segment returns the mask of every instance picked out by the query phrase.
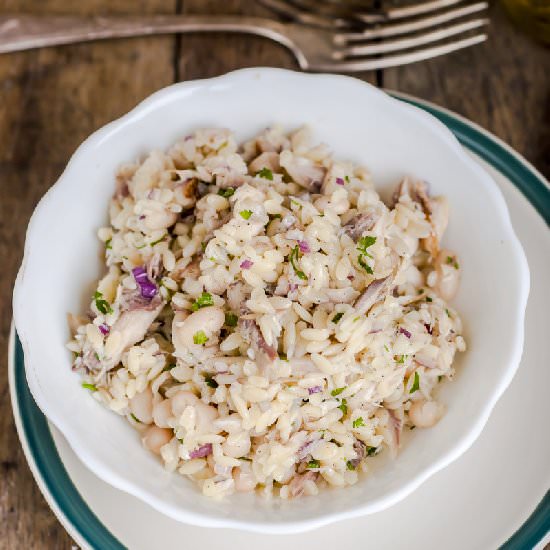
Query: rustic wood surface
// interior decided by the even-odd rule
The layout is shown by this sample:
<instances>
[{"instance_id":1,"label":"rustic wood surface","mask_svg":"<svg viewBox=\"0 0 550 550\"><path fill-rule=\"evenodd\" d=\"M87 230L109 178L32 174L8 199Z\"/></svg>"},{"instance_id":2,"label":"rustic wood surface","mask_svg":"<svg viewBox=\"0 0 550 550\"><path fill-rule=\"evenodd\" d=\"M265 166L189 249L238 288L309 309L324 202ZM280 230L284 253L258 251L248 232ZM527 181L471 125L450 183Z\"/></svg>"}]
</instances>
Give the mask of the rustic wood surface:
<instances>
[{"instance_id":1,"label":"rustic wood surface","mask_svg":"<svg viewBox=\"0 0 550 550\"><path fill-rule=\"evenodd\" d=\"M137 38L64 47L0 56L0 256L2 263L0 314L0 353L2 369L0 376L0 549L70 549L74 544L49 509L33 480L19 445L10 408L6 364L8 335L11 321L11 289L22 254L26 224L38 200L55 181L73 151L87 135L105 123L123 114L152 92L174 81L216 75L236 68L259 65L295 68L293 58L281 47L259 38L221 35ZM432 101L464 115L507 141L550 178L550 51L532 42L513 28L497 4L491 7L491 39L483 45L432 61L360 76L364 79ZM2 0L0 13L227 13L268 14L251 0L107 0Z\"/></svg>"}]
</instances>

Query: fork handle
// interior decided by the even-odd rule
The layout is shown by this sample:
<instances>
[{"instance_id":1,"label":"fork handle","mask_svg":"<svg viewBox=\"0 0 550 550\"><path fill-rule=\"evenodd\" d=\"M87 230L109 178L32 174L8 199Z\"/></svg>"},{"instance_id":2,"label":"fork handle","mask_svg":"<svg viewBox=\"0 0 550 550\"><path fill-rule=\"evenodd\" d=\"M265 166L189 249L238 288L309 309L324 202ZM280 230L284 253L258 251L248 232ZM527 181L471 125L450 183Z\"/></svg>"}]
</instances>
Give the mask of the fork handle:
<instances>
[{"instance_id":1,"label":"fork handle","mask_svg":"<svg viewBox=\"0 0 550 550\"><path fill-rule=\"evenodd\" d=\"M276 40L289 46L289 40L284 36L283 25L275 21L263 18L236 16L155 15L151 16L97 16L87 17L56 15L39 16L29 15L0 16L0 53L5 53L51 46L114 38L177 33L214 32L236 32L259 35Z\"/></svg>"}]
</instances>

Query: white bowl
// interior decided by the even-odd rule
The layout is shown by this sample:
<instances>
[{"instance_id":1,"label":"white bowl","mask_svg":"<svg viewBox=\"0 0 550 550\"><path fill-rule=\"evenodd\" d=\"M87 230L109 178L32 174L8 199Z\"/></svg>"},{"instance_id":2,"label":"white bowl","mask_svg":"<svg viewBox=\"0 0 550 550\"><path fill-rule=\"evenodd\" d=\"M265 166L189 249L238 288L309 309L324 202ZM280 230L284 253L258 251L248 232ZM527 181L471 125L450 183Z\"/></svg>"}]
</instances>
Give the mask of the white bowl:
<instances>
[{"instance_id":1,"label":"white bowl","mask_svg":"<svg viewBox=\"0 0 550 550\"><path fill-rule=\"evenodd\" d=\"M103 480L148 502L151 506L180 521L208 527L231 527L267 533L290 533L314 528L334 521L382 510L407 496L427 478L459 457L477 439L494 405L509 384L519 364L523 345L524 315L529 287L529 273L524 253L512 229L506 205L494 181L465 152L451 133L430 114L391 98L372 86L346 76L310 75L275 69L248 69L212 79L177 84L157 92L125 116L94 133L78 149L59 180L42 199L29 224L24 257L14 292L14 320L24 348L26 373L30 389L41 410L59 428L82 461ZM194 128L213 126L230 127L241 140L276 122L289 129L305 124L311 125L315 138L328 143L337 158L348 158L369 167L379 188L390 189L407 173L429 181L435 193L447 195L451 206L451 220L444 244L458 252L463 270L462 287L455 303L463 318L468 349L459 362L456 381L441 388L440 397L447 407L447 414L433 429L411 432L397 460L379 459L371 476L347 489L322 491L318 496L292 501L267 500L257 496L238 494L217 503L202 496L193 484L179 475L166 473L157 459L143 448L135 431L122 419L93 400L79 385L78 376L70 370L70 355L64 346L69 337L65 313L83 311L102 268L95 230L104 223L117 167L155 148L165 148Z\"/></svg>"}]
</instances>

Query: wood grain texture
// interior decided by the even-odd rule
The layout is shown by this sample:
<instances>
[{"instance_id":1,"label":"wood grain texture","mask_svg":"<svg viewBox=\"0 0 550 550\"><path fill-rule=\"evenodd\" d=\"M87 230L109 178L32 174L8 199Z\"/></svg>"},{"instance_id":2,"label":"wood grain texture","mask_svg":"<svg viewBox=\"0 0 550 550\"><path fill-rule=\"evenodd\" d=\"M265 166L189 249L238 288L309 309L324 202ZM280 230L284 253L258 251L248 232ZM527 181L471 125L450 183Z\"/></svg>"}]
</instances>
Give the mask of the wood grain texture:
<instances>
[{"instance_id":1,"label":"wood grain texture","mask_svg":"<svg viewBox=\"0 0 550 550\"><path fill-rule=\"evenodd\" d=\"M261 38L224 34L126 39L0 56L0 256L3 265L0 280L0 354L3 366L0 377L0 549L70 549L73 543L50 511L32 479L19 445L10 410L6 362L7 342L11 317L11 291L22 253L26 224L38 200L55 181L78 144L95 129L126 112L150 93L176 80L208 77L243 67L263 65L296 68L293 56L282 47ZM440 59L386 71L382 74L385 87L413 94L452 109L497 133L550 177L550 51L534 44L512 27L497 6L493 6L491 40L482 46L456 53ZM0 12L47 13L226 13L271 16L253 0L81 0L2 0ZM369 82L376 82L374 73L358 75Z\"/></svg>"},{"instance_id":2,"label":"wood grain texture","mask_svg":"<svg viewBox=\"0 0 550 550\"><path fill-rule=\"evenodd\" d=\"M537 44L514 28L498 3L493 3L490 12L489 40L481 45L426 62L384 71L383 83L385 87L414 95L433 102L452 110L472 120L493 133L508 143L537 167L546 177L550 179L550 48Z\"/></svg>"},{"instance_id":3,"label":"wood grain texture","mask_svg":"<svg viewBox=\"0 0 550 550\"><path fill-rule=\"evenodd\" d=\"M172 82L174 75L173 57L175 41L174 37L151 37L80 45L0 56L0 256L2 263L0 314L0 354L3 366L0 376L0 550L35 549L70 549L74 544L47 506L30 474L17 438L10 409L6 362L8 337L11 315L11 289L22 254L26 224L37 202L58 177L73 151L86 136L107 122L123 114L155 90ZM175 0L153 0L128 2L124 0L101 0L76 2L57 0L2 1L0 9L4 12L60 13L135 12L174 13Z\"/></svg>"}]
</instances>

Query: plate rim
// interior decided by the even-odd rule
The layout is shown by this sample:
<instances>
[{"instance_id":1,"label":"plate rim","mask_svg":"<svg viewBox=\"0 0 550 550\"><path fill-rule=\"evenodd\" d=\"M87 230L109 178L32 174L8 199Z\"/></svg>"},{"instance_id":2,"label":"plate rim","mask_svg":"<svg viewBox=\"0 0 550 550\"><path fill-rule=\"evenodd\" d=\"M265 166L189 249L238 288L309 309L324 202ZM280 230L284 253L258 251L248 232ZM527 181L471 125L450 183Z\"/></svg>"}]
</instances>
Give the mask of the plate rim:
<instances>
[{"instance_id":1,"label":"plate rim","mask_svg":"<svg viewBox=\"0 0 550 550\"><path fill-rule=\"evenodd\" d=\"M27 386L23 367L17 368L23 361L23 353L21 345L12 324L8 349L8 374L12 407L17 430L27 462L36 481L49 506L69 534L77 543L86 548L97 548L118 550L125 547L101 522L83 499L70 478L57 451L46 419L34 402ZM396 91L386 90L391 96L428 112L440 120L456 137L462 145L482 158L510 180L513 185L523 194L546 223L550 226L550 184L542 174L507 144L480 126L449 110L424 100ZM537 507L515 533L502 544L501 549L510 550L536 546L550 531L550 492L548 490ZM38 437L42 443L37 453ZM66 511L63 505L71 504Z\"/></svg>"}]
</instances>

